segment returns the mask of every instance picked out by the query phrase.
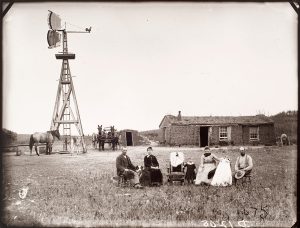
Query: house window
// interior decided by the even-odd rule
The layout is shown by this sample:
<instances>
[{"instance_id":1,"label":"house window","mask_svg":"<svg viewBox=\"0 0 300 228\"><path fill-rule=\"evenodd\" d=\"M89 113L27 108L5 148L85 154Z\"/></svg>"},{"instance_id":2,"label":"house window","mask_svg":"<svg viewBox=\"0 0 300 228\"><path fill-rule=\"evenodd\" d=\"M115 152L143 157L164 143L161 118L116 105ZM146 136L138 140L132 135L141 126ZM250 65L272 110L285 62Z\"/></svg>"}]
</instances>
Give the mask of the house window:
<instances>
[{"instance_id":1,"label":"house window","mask_svg":"<svg viewBox=\"0 0 300 228\"><path fill-rule=\"evenodd\" d=\"M250 127L249 130L250 140L258 140L259 138L259 128L257 127Z\"/></svg>"},{"instance_id":2,"label":"house window","mask_svg":"<svg viewBox=\"0 0 300 228\"><path fill-rule=\"evenodd\" d=\"M222 140L227 140L228 136L228 134L227 127L219 127L219 139Z\"/></svg>"}]
</instances>

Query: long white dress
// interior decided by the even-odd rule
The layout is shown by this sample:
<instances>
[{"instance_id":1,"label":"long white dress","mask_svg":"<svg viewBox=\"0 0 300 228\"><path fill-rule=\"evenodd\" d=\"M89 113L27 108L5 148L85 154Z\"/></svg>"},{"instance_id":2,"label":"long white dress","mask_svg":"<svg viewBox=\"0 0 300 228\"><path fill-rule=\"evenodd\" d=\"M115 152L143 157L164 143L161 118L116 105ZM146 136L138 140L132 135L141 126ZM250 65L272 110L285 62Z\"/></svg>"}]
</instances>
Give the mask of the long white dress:
<instances>
[{"instance_id":1,"label":"long white dress","mask_svg":"<svg viewBox=\"0 0 300 228\"><path fill-rule=\"evenodd\" d=\"M232 175L230 165L230 161L226 158L222 158L219 163L216 169L216 171L211 183L212 186L228 186L232 185Z\"/></svg>"},{"instance_id":2,"label":"long white dress","mask_svg":"<svg viewBox=\"0 0 300 228\"><path fill-rule=\"evenodd\" d=\"M208 179L208 173L216 168L216 161L219 160L214 154L208 153L208 155L207 156L203 155L201 156L200 161L199 169L198 170L195 181L195 185L199 185L202 183L211 184L212 179Z\"/></svg>"},{"instance_id":3,"label":"long white dress","mask_svg":"<svg viewBox=\"0 0 300 228\"><path fill-rule=\"evenodd\" d=\"M170 155L170 160L171 166L176 167L184 162L184 154L181 152L171 152Z\"/></svg>"}]
</instances>

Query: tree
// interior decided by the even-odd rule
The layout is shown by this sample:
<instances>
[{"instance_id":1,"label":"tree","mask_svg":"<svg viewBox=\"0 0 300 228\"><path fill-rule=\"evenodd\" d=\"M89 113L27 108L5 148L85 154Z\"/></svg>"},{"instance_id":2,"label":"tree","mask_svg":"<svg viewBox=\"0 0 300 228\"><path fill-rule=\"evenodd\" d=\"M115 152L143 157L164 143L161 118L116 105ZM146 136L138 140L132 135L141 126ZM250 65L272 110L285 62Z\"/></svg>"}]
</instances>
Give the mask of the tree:
<instances>
[{"instance_id":1,"label":"tree","mask_svg":"<svg viewBox=\"0 0 300 228\"><path fill-rule=\"evenodd\" d=\"M16 141L17 139L17 133L14 132L3 128L4 129L1 129L0 133L1 143L3 146L8 145Z\"/></svg>"}]
</instances>

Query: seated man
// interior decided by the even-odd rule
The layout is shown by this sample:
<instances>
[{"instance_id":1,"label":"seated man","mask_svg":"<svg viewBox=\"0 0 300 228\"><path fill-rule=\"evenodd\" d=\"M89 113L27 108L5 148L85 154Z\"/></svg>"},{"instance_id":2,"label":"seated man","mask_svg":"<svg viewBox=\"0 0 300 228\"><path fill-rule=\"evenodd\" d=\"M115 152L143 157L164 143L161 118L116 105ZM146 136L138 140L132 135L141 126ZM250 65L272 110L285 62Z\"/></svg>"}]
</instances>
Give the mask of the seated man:
<instances>
[{"instance_id":1,"label":"seated man","mask_svg":"<svg viewBox=\"0 0 300 228\"><path fill-rule=\"evenodd\" d=\"M163 183L163 179L161 171L159 168L159 164L155 156L151 154L153 150L152 147L148 147L147 150L148 156L147 154L144 158L144 166L147 171L151 173L150 174L151 183L155 182L161 184Z\"/></svg>"},{"instance_id":2,"label":"seated man","mask_svg":"<svg viewBox=\"0 0 300 228\"><path fill-rule=\"evenodd\" d=\"M137 172L135 172L136 168L131 162L130 158L126 155L127 151L127 149L128 148L124 147L122 149L122 154L118 156L116 160L117 174L118 176L123 175L124 175L125 179L128 179L133 184L135 188L139 188L140 189L144 187L140 185L139 180L139 176Z\"/></svg>"},{"instance_id":3,"label":"seated man","mask_svg":"<svg viewBox=\"0 0 300 228\"><path fill-rule=\"evenodd\" d=\"M245 175L250 174L252 170L253 166L253 162L251 156L245 154L245 149L244 147L240 147L240 155L237 159L235 165L235 172L233 176L234 183L236 183L235 173L241 170L244 171L245 171Z\"/></svg>"}]
</instances>

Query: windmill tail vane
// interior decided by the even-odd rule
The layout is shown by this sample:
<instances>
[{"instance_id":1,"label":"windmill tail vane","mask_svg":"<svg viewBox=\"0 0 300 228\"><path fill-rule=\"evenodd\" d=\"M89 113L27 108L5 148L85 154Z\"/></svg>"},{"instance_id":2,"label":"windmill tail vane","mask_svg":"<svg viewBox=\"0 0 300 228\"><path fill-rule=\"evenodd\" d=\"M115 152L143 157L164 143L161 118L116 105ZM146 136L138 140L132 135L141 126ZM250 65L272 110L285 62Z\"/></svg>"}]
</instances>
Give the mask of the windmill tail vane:
<instances>
[{"instance_id":1,"label":"windmill tail vane","mask_svg":"<svg viewBox=\"0 0 300 228\"><path fill-rule=\"evenodd\" d=\"M90 33L92 28L91 26L88 28L83 29L79 30L71 31L66 30L66 22L63 24L65 24L65 28L62 28L62 23L61 19L59 15L49 10L48 9L49 12L47 20L49 28L47 35L48 47L49 49L61 46L60 44L62 39L60 38L62 37L61 32L64 36L64 33ZM76 26L77 28L81 28L78 26L74 25L72 26ZM69 24L73 25L70 23L69 23Z\"/></svg>"}]
</instances>

